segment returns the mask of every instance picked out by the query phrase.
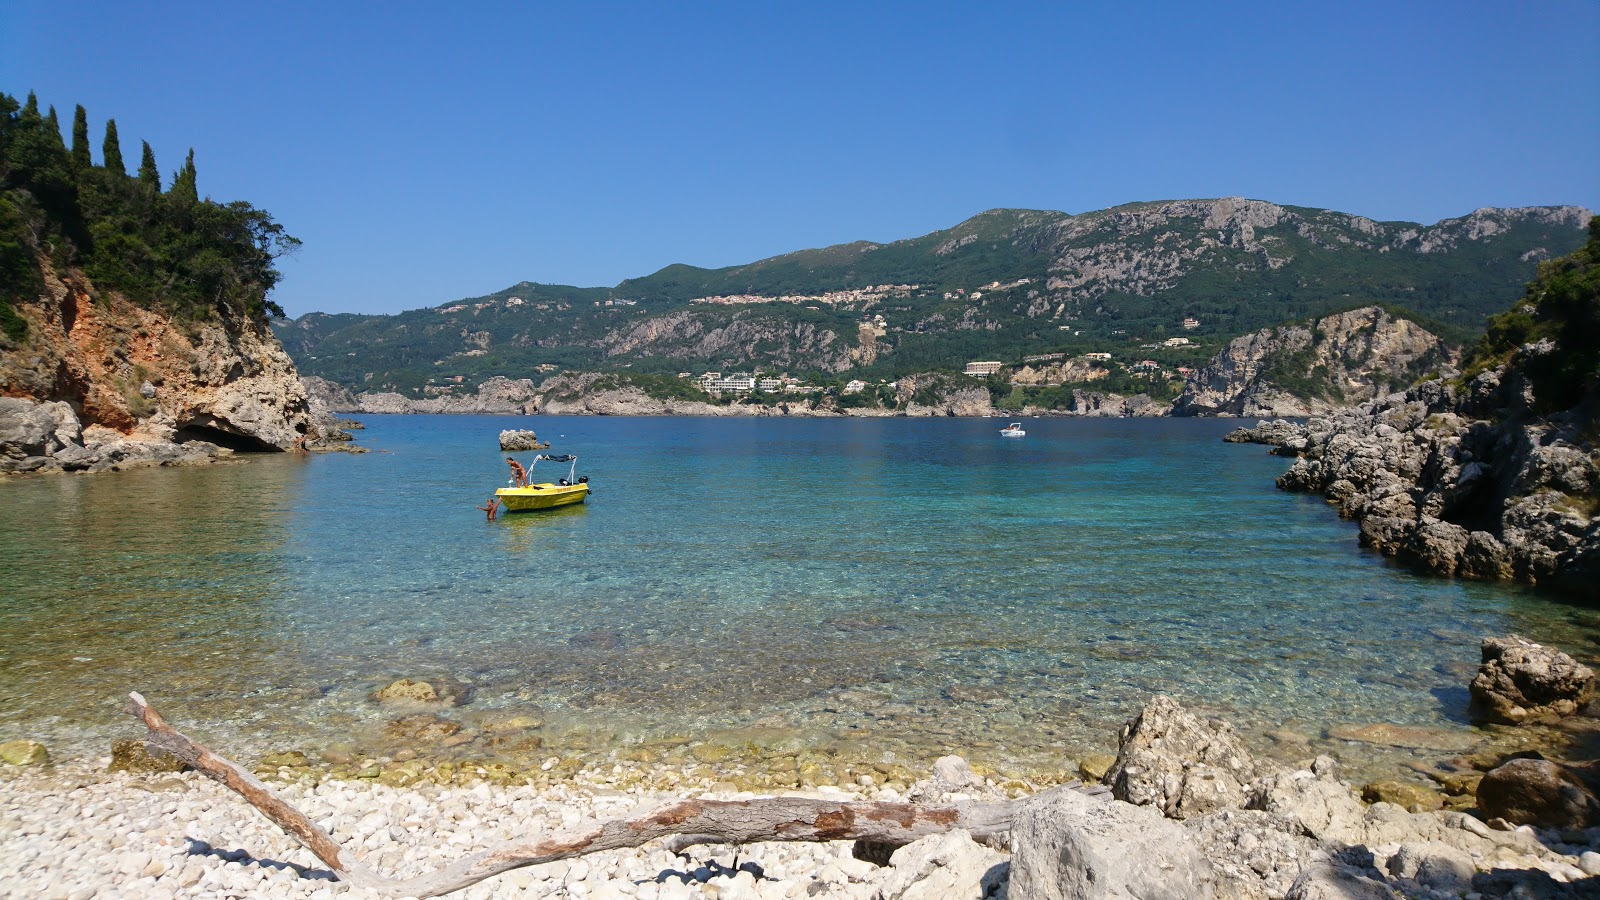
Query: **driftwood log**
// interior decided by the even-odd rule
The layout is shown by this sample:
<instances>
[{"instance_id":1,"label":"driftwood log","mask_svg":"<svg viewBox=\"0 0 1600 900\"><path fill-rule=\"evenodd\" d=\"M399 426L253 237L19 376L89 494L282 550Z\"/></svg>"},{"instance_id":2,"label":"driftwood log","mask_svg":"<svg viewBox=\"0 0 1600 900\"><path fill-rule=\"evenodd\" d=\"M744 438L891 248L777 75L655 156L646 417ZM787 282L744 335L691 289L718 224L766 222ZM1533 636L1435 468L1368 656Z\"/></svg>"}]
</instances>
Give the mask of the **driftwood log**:
<instances>
[{"instance_id":1,"label":"driftwood log","mask_svg":"<svg viewBox=\"0 0 1600 900\"><path fill-rule=\"evenodd\" d=\"M571 830L533 839L507 842L467 856L437 871L408 879L386 878L339 845L326 831L276 795L248 771L176 731L138 692L130 693L129 711L148 728L147 745L153 753L168 753L235 792L311 852L346 883L395 896L434 897L453 892L509 870L608 850L637 847L660 838L674 838L676 848L699 843L745 844L750 842L859 840L900 846L922 837L963 828L980 840L997 838L1009 830L1020 801L1001 803L963 803L947 806L883 802L842 802L790 797L735 801L687 800L668 804L640 815L587 824Z\"/></svg>"}]
</instances>

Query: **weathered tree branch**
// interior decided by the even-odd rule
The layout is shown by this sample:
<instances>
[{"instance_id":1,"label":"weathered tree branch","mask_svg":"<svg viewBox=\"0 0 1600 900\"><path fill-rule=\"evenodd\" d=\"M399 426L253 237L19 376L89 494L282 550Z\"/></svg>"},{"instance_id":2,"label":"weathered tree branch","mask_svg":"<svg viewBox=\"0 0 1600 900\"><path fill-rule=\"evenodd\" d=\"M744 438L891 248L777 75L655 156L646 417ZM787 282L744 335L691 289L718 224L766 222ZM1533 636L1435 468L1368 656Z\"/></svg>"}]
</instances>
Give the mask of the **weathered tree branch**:
<instances>
[{"instance_id":1,"label":"weathered tree branch","mask_svg":"<svg viewBox=\"0 0 1600 900\"><path fill-rule=\"evenodd\" d=\"M798 798L768 798L746 801L689 800L671 803L641 815L595 823L537 839L510 841L465 857L438 871L408 879L385 878L338 845L326 831L279 798L247 771L174 730L137 692L130 694L129 711L148 728L147 744L152 750L171 754L237 793L306 848L347 883L396 896L433 897L448 894L512 869L608 850L637 847L660 838L688 835L696 843L862 840L898 845L957 828L967 829L979 840L994 838L1009 830L1019 802L941 806L880 802L843 802Z\"/></svg>"}]
</instances>

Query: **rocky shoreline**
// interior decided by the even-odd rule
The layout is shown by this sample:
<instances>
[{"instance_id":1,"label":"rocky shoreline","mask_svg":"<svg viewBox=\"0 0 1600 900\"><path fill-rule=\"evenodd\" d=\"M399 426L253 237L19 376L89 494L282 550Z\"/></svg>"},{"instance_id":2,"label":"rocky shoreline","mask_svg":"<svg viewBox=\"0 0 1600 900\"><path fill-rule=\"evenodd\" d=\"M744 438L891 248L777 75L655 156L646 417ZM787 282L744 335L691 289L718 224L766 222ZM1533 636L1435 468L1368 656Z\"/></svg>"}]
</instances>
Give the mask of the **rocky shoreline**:
<instances>
[{"instance_id":1,"label":"rocky shoreline","mask_svg":"<svg viewBox=\"0 0 1600 900\"><path fill-rule=\"evenodd\" d=\"M1083 776L1106 787L1044 789L976 772L959 757L946 757L912 784L864 774L847 783L776 792L775 796L938 804L1018 800L1009 842L987 847L961 830L926 837L893 851L847 842L691 846L680 851L658 843L519 869L467 888L458 896L758 900L811 897L889 900L1163 897L1295 900L1600 896L1600 810L1586 768L1525 751L1435 762L1425 767L1441 791L1395 782L1355 786L1340 780L1338 762L1327 755L1287 765L1251 754L1230 725L1157 695L1121 730L1116 758L1083 765ZM0 882L17 897L322 897L371 895L339 882L313 857L223 788L125 741L111 758L50 766L45 749L18 740L0 746L0 775ZM282 798L330 830L341 844L389 875L412 876L499 841L557 835L588 821L630 816L685 797L749 801L758 795L701 768L617 761L573 767L554 757L534 771L510 774L488 766L431 766L413 758L374 760L354 777L338 777L303 753L269 753L256 768ZM1493 721L1565 722L1575 740L1592 740L1595 674L1559 652L1510 637L1487 640L1473 693L1480 716Z\"/></svg>"},{"instance_id":2,"label":"rocky shoreline","mask_svg":"<svg viewBox=\"0 0 1600 900\"><path fill-rule=\"evenodd\" d=\"M1600 484L1600 467L1584 416L1576 411L1543 416L1527 415L1526 382L1519 374L1500 369L1481 373L1462 390L1443 380L1426 382L1410 390L1301 424L1277 420L1232 433L1226 441L1264 443L1297 461L1277 482L1282 489L1321 494L1345 517L1359 522L1361 544L1435 574L1490 580L1512 580L1600 596L1600 511L1592 503Z\"/></svg>"}]
</instances>

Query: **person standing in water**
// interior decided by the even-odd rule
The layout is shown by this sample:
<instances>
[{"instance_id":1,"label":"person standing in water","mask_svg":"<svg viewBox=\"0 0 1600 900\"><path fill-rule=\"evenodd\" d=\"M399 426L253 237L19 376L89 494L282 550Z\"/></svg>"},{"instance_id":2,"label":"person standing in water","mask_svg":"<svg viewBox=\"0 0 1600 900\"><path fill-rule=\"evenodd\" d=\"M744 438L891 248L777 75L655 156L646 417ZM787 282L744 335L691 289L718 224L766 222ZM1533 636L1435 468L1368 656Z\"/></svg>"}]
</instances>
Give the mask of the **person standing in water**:
<instances>
[{"instance_id":1,"label":"person standing in water","mask_svg":"<svg viewBox=\"0 0 1600 900\"><path fill-rule=\"evenodd\" d=\"M488 505L475 507L486 512L487 521L494 521L497 517L499 509L499 501L497 497L490 497L487 504Z\"/></svg>"},{"instance_id":2,"label":"person standing in water","mask_svg":"<svg viewBox=\"0 0 1600 900\"><path fill-rule=\"evenodd\" d=\"M510 468L515 487L527 487L526 471L522 465L512 457L507 457L507 461Z\"/></svg>"}]
</instances>

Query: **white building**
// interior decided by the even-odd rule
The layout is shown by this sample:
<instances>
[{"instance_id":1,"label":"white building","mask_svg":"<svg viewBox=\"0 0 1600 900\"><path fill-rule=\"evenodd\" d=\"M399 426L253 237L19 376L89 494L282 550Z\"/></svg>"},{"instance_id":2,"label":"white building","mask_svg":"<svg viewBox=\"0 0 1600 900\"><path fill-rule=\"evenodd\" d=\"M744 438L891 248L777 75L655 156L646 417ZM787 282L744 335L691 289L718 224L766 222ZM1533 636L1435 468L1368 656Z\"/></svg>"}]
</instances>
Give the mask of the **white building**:
<instances>
[{"instance_id":1,"label":"white building","mask_svg":"<svg viewBox=\"0 0 1600 900\"><path fill-rule=\"evenodd\" d=\"M867 387L866 383L860 380L852 380L844 386L842 392L845 394L853 394L861 392Z\"/></svg>"},{"instance_id":2,"label":"white building","mask_svg":"<svg viewBox=\"0 0 1600 900\"><path fill-rule=\"evenodd\" d=\"M964 374L972 376L985 377L999 371L1005 365L999 361L973 361L966 364Z\"/></svg>"}]
</instances>

